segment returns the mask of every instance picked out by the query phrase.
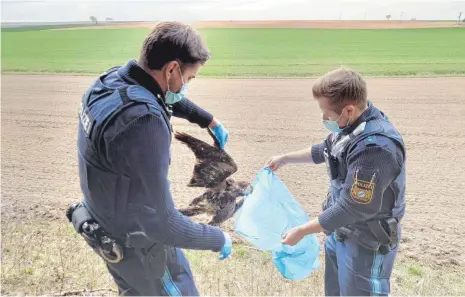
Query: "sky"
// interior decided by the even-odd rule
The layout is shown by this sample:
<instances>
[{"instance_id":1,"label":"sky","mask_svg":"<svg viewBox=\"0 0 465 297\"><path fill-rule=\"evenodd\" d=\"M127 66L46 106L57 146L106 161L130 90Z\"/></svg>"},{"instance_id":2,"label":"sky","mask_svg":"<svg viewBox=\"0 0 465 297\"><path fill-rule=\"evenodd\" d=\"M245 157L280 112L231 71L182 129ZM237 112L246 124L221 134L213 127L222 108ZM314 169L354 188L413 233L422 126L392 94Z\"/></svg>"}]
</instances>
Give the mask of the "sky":
<instances>
[{"instance_id":1,"label":"sky","mask_svg":"<svg viewBox=\"0 0 465 297\"><path fill-rule=\"evenodd\" d=\"M230 20L365 20L372 20L385 19L386 14L391 14L393 19L409 19L448 20L457 19L458 13L462 11L465 18L465 0L360 0L54 0L2 0L1 5L2 22L73 22L88 21L91 14L101 20L111 17L116 21L164 21L168 20L185 21Z\"/></svg>"}]
</instances>

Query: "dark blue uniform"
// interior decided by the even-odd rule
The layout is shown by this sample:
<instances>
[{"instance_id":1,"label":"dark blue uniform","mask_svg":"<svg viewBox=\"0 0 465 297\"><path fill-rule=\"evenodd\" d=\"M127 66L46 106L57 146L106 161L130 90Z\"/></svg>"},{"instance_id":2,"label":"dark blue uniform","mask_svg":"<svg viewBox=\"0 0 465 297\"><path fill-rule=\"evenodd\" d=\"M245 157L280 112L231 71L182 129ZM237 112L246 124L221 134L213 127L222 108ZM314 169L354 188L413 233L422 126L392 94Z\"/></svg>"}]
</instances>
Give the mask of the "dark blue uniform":
<instances>
[{"instance_id":1,"label":"dark blue uniform","mask_svg":"<svg viewBox=\"0 0 465 297\"><path fill-rule=\"evenodd\" d=\"M122 261L115 263L107 262L107 266L119 288L120 292L129 295L198 295L189 265L180 248L220 251L226 241L221 228L195 223L175 210L168 179L168 169L170 162L171 129L170 120L171 115L181 117L206 129L213 116L185 98L172 106L165 105L163 92L155 80L132 60L124 66L112 68L95 80L82 99L78 137L78 157L81 188L84 195L83 203L95 221L125 249Z\"/></svg>"},{"instance_id":2,"label":"dark blue uniform","mask_svg":"<svg viewBox=\"0 0 465 297\"><path fill-rule=\"evenodd\" d=\"M332 133L322 144L312 146L312 158L316 164L326 162L331 182L327 197L323 206L324 211L319 215L319 223L326 230L328 235L325 246L326 257L325 288L326 295L388 295L390 291L390 278L400 239L400 221L405 211L405 147L401 136L385 115L369 102L368 108L356 122L339 134Z\"/></svg>"}]
</instances>

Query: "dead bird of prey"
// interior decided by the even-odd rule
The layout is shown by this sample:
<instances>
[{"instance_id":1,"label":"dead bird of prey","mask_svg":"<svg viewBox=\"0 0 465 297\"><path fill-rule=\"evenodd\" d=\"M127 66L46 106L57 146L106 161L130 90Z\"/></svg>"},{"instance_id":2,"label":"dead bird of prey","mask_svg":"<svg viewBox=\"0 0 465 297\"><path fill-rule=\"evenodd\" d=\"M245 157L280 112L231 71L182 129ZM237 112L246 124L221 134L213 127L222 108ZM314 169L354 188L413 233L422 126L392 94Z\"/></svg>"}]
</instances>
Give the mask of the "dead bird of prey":
<instances>
[{"instance_id":1,"label":"dead bird of prey","mask_svg":"<svg viewBox=\"0 0 465 297\"><path fill-rule=\"evenodd\" d=\"M207 213L213 216L207 224L217 226L232 217L235 213L243 204L243 199L236 199L246 195L252 192L252 188L250 183L243 181L237 181L229 177L237 171L237 166L233 159L221 148L217 140L208 128L207 130L214 141L214 146L211 145L183 132L175 132L175 138L190 148L194 153L196 161L190 182L186 185L189 187L202 187L207 188L205 192L191 201L188 207L178 210L183 214L187 216L194 216L203 213Z\"/></svg>"}]
</instances>

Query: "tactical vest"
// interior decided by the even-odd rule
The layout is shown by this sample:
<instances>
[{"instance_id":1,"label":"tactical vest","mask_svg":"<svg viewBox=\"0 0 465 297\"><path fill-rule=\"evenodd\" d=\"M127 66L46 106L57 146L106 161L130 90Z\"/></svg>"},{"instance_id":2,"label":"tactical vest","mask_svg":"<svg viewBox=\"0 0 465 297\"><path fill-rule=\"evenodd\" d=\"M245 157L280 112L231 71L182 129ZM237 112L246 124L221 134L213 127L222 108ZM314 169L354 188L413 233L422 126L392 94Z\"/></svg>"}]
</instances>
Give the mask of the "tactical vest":
<instances>
[{"instance_id":1,"label":"tactical vest","mask_svg":"<svg viewBox=\"0 0 465 297\"><path fill-rule=\"evenodd\" d=\"M348 172L347 152L349 152L357 146L362 140L365 146L376 145L374 140L377 135L381 135L387 137L395 142L400 147L405 161L405 148L403 140L401 136L383 113L375 108L374 114L365 121L359 124L351 133L344 135L331 134L325 141L325 161L330 179L330 187L328 193L328 198L324 203L323 209L335 204L339 196ZM396 200L391 214L381 214L373 219L378 219L390 217L397 217L403 214L404 208L404 204L398 202L404 200L405 188L401 185L405 183L405 165L402 170L393 182L392 188L396 193Z\"/></svg>"},{"instance_id":2,"label":"tactical vest","mask_svg":"<svg viewBox=\"0 0 465 297\"><path fill-rule=\"evenodd\" d=\"M118 237L123 236L126 231L124 224L118 225L122 218L114 218L119 213L126 207L122 201L126 199L118 199L129 191L130 181L129 177L114 171L108 161L103 148L103 134L106 127L110 124L126 109L135 105L146 105L147 113L162 114L171 134L171 127L169 119L171 114L169 109L162 100L158 100L151 92L139 85L130 85L118 83L116 88L107 87L103 82L105 78L115 72L120 67L113 67L99 77L83 96L79 112L78 145L78 157L80 180L80 184L84 197L83 203L96 221L108 232ZM134 115L134 118L142 115Z\"/></svg>"}]
</instances>

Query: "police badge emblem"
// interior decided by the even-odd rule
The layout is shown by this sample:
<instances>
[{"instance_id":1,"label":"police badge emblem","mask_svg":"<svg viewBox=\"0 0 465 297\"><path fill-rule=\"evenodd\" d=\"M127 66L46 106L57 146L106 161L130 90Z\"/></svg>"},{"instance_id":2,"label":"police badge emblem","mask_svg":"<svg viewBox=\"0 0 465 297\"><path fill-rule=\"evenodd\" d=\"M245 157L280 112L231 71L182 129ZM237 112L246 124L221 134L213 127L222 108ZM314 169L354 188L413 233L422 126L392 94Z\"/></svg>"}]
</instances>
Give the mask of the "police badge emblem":
<instances>
[{"instance_id":1,"label":"police badge emblem","mask_svg":"<svg viewBox=\"0 0 465 297\"><path fill-rule=\"evenodd\" d=\"M359 179L359 169L357 169L355 173L354 179L351 188L351 198L356 202L362 204L368 204L372 202L375 186L376 185L375 181L376 173L371 174L371 180L367 181L363 179Z\"/></svg>"}]
</instances>

